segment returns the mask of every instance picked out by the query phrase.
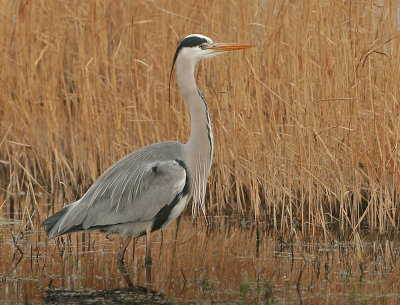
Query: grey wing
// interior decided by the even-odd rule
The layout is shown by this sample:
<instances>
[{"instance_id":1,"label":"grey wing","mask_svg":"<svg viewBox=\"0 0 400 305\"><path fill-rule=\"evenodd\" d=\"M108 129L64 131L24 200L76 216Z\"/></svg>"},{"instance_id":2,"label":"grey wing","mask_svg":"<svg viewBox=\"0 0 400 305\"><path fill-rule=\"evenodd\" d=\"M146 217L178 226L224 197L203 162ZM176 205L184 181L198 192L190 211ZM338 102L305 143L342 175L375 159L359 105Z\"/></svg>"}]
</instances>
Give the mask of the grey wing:
<instances>
[{"instance_id":1,"label":"grey wing","mask_svg":"<svg viewBox=\"0 0 400 305\"><path fill-rule=\"evenodd\" d=\"M147 221L152 220L164 206L170 204L183 190L187 182L187 175L186 170L177 160L181 160L180 143L174 142L164 142L145 147L120 160L107 170L95 183L81 199L70 205L60 220L57 230L53 235L59 235L70 231L74 228L85 230L92 228L138 221Z\"/></svg>"}]
</instances>

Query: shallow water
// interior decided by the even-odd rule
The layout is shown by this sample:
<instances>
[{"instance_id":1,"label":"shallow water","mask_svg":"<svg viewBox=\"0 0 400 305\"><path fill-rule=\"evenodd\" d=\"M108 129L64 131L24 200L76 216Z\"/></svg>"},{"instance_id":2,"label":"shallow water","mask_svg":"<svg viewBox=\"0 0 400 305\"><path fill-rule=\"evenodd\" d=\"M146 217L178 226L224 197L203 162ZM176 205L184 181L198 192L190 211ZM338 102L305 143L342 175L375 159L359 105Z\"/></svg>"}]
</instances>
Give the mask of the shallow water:
<instances>
[{"instance_id":1,"label":"shallow water","mask_svg":"<svg viewBox=\"0 0 400 305\"><path fill-rule=\"evenodd\" d=\"M154 234L152 246L153 264L153 290L162 295L158 300L162 303L182 303L301 304L400 304L399 264L400 244L396 241L385 240L362 242L323 242L315 237L311 239L294 234L287 236L265 231L262 225L256 226L252 224L234 221L228 218L210 218L207 225L203 218L194 219L185 217L161 233ZM121 243L120 237L98 233L76 233L55 240L46 238L43 231L29 231L28 227L35 227L27 221L11 220L4 215L0 222L0 303L11 304L29 303L34 304L65 302L96 304L118 302L133 303L128 291L119 288L128 287L117 269L115 258ZM144 237L129 246L125 261L130 277L135 286L145 286L144 251Z\"/></svg>"}]
</instances>

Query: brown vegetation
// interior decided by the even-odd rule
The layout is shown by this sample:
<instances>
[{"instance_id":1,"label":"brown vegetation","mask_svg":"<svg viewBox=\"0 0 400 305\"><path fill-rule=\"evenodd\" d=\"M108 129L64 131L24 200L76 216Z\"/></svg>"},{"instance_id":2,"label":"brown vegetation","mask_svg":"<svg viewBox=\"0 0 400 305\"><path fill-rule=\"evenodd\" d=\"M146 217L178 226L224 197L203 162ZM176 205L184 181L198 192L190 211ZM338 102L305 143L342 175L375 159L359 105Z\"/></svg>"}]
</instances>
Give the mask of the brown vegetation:
<instances>
[{"instance_id":1,"label":"brown vegetation","mask_svg":"<svg viewBox=\"0 0 400 305\"><path fill-rule=\"evenodd\" d=\"M252 43L257 48L202 62L198 68L198 83L209 102L215 134L215 158L209 185L208 214L230 214L268 221L274 229L298 229L307 232L369 228L383 232L388 228L398 228L400 219L399 171L400 161L400 66L399 7L396 1L111 1L5 1L0 2L1 19L0 28L0 159L1 205L4 213L17 208L42 221L49 211L45 203L56 203L56 209L82 195L103 171L124 155L150 143L167 140L187 141L189 133L189 114L174 82L172 93L172 104L168 103L168 74L177 42L189 33L202 33L217 41Z\"/></svg>"}]
</instances>

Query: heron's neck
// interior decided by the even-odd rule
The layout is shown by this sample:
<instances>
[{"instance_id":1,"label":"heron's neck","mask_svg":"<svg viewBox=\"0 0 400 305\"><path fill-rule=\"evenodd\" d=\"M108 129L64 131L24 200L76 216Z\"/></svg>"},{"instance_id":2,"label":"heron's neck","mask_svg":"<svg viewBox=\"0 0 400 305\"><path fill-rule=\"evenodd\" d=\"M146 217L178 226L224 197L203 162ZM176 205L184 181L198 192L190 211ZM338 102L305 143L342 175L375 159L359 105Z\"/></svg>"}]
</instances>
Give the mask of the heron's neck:
<instances>
[{"instance_id":1,"label":"heron's neck","mask_svg":"<svg viewBox=\"0 0 400 305\"><path fill-rule=\"evenodd\" d=\"M185 147L185 152L193 182L193 189L194 209L197 209L199 203L204 209L204 200L206 184L211 168L213 151L213 136L211 123L209 113L208 106L205 99L198 88L195 81L194 74L194 70L195 62L186 61L177 59L177 79L180 90L189 108L191 119L191 131L189 140Z\"/></svg>"}]
</instances>

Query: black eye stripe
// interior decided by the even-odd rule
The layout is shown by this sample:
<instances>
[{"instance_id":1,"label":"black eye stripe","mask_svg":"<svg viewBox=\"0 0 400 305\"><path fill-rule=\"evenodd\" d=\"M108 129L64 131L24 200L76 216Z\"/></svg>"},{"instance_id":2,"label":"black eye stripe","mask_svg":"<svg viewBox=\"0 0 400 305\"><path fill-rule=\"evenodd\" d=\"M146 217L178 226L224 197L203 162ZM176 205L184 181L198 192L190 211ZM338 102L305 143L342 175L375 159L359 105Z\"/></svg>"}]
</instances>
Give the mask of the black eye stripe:
<instances>
[{"instance_id":1,"label":"black eye stripe","mask_svg":"<svg viewBox=\"0 0 400 305\"><path fill-rule=\"evenodd\" d=\"M187 47L194 47L199 45L203 43L207 43L207 40L204 38L196 36L189 36L191 37L187 37L182 40L181 41L178 48Z\"/></svg>"},{"instance_id":2,"label":"black eye stripe","mask_svg":"<svg viewBox=\"0 0 400 305\"><path fill-rule=\"evenodd\" d=\"M197 36L190 36L181 40L175 54L173 62L175 62L178 55L180 51L183 47L195 47L201 45L202 43L206 43L208 42L207 39Z\"/></svg>"}]
</instances>

